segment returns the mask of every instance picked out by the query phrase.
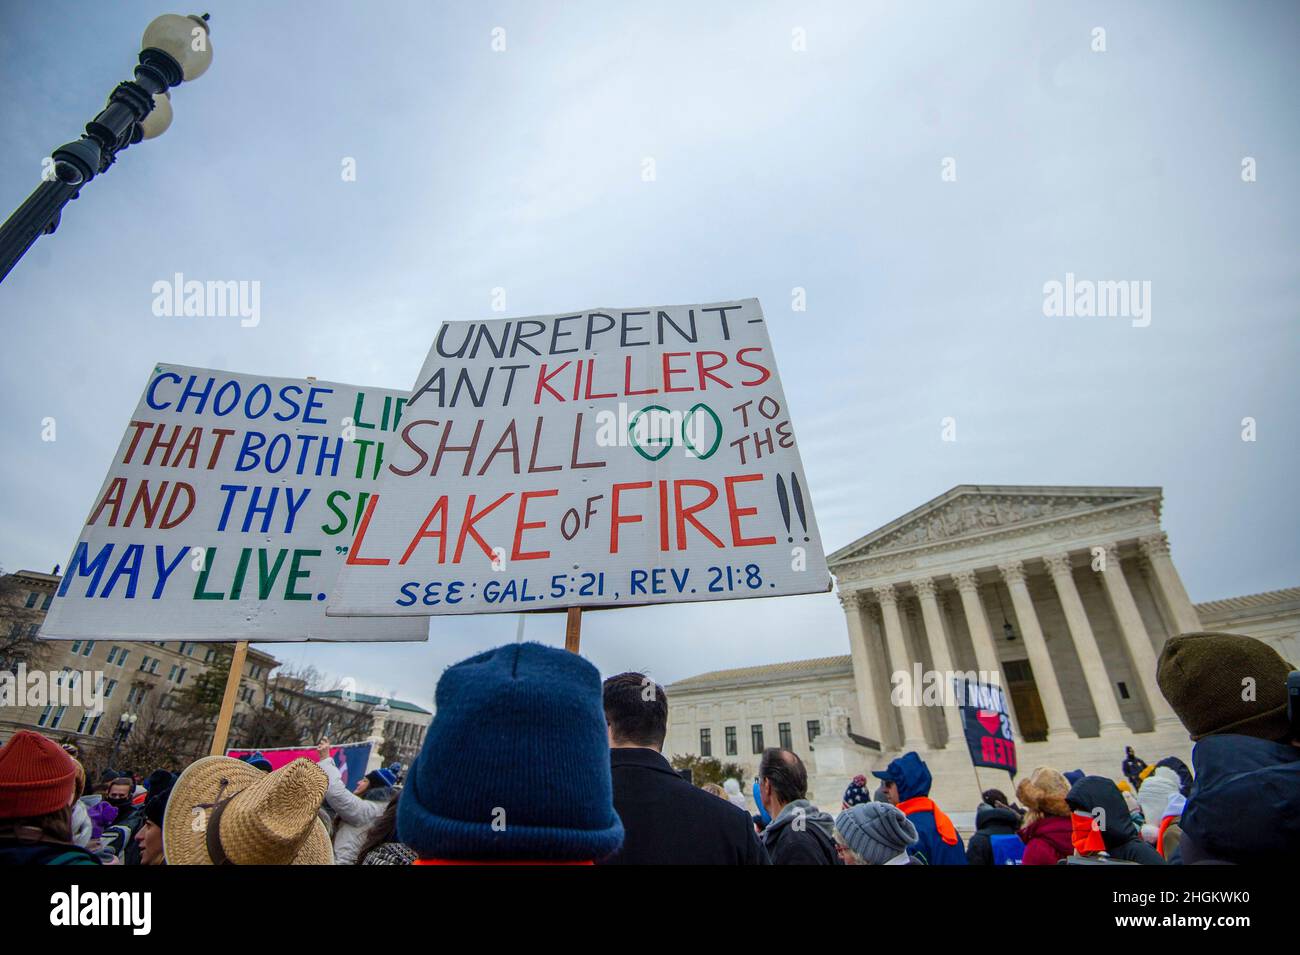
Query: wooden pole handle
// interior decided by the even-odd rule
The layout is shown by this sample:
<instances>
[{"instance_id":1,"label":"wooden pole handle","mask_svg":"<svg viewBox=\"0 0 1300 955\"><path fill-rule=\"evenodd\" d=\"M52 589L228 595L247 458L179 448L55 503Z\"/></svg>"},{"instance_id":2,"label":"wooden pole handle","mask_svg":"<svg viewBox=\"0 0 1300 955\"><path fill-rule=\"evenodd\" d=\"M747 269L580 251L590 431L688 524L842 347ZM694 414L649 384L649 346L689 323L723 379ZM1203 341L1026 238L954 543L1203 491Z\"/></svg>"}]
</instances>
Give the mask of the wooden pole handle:
<instances>
[{"instance_id":1,"label":"wooden pole handle","mask_svg":"<svg viewBox=\"0 0 1300 955\"><path fill-rule=\"evenodd\" d=\"M224 755L229 731L248 648L248 641L236 641L210 753L214 756Z\"/></svg>"},{"instance_id":2,"label":"wooden pole handle","mask_svg":"<svg viewBox=\"0 0 1300 955\"><path fill-rule=\"evenodd\" d=\"M567 611L565 638L565 649L576 654L580 652L581 607L570 607Z\"/></svg>"}]
</instances>

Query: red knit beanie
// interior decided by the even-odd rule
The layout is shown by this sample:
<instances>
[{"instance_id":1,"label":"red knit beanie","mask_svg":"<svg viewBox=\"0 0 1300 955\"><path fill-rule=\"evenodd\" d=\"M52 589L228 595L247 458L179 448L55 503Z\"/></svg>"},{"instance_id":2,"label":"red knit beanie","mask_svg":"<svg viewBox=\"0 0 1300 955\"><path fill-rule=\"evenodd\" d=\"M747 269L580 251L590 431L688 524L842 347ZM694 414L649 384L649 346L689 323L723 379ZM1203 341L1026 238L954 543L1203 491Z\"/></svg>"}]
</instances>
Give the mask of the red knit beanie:
<instances>
[{"instance_id":1,"label":"red knit beanie","mask_svg":"<svg viewBox=\"0 0 1300 955\"><path fill-rule=\"evenodd\" d=\"M73 760L56 743L37 733L25 730L16 732L0 750L0 819L31 818L54 812L68 806L73 798L76 778L76 767Z\"/></svg>"}]
</instances>

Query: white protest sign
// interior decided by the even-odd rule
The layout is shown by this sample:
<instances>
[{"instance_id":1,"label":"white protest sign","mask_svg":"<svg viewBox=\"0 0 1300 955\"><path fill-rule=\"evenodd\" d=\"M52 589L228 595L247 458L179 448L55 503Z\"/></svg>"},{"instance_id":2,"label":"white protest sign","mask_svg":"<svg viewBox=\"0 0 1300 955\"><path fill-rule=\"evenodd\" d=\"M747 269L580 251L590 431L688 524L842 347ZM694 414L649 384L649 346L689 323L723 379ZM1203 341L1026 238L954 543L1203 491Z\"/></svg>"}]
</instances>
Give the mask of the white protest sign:
<instances>
[{"instance_id":1,"label":"white protest sign","mask_svg":"<svg viewBox=\"0 0 1300 955\"><path fill-rule=\"evenodd\" d=\"M367 641L424 640L428 631L424 622L400 620L341 620L324 616L328 589L336 577L358 518L374 488L407 398L403 393L309 380L269 378L161 364L154 369L93 505L39 636L46 639L105 638L153 640L278 642L308 640Z\"/></svg>"},{"instance_id":2,"label":"white protest sign","mask_svg":"<svg viewBox=\"0 0 1300 955\"><path fill-rule=\"evenodd\" d=\"M759 302L752 299L711 305L592 310L544 317L444 324L434 341L390 448L378 493L369 499L327 609L329 615L456 614L730 599L828 591L830 580L784 395Z\"/></svg>"}]
</instances>

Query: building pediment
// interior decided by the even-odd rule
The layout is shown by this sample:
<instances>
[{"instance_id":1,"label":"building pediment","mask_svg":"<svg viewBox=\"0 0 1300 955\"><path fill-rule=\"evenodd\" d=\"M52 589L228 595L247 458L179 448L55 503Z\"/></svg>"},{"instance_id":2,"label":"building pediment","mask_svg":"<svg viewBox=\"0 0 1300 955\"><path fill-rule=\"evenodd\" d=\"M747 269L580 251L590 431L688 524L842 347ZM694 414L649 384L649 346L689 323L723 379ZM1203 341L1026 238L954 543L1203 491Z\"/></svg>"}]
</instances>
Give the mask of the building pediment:
<instances>
[{"instance_id":1,"label":"building pediment","mask_svg":"<svg viewBox=\"0 0 1300 955\"><path fill-rule=\"evenodd\" d=\"M1158 517L1162 490L1158 487L986 486L960 485L830 555L828 562L832 568L856 561L940 544L947 545L1004 533L1011 529L1035 527L1096 512L1100 513L1140 502L1150 502Z\"/></svg>"}]
</instances>

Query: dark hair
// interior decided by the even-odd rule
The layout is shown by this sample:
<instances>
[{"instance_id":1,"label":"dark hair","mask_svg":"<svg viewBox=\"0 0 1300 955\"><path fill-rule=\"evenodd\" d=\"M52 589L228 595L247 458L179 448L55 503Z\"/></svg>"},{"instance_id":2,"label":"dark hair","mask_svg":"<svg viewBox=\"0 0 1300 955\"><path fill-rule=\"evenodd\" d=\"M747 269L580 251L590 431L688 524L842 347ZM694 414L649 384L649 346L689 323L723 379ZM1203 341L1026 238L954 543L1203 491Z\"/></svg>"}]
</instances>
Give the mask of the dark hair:
<instances>
[{"instance_id":1,"label":"dark hair","mask_svg":"<svg viewBox=\"0 0 1300 955\"><path fill-rule=\"evenodd\" d=\"M668 700L663 688L641 673L627 672L605 679L603 686L603 705L607 723L610 727L615 742L647 747L657 750L661 749L666 735L668 719Z\"/></svg>"},{"instance_id":2,"label":"dark hair","mask_svg":"<svg viewBox=\"0 0 1300 955\"><path fill-rule=\"evenodd\" d=\"M44 815L0 820L0 832L4 838L25 842L43 841L73 844L72 819L72 807L70 802L68 805Z\"/></svg>"},{"instance_id":3,"label":"dark hair","mask_svg":"<svg viewBox=\"0 0 1300 955\"><path fill-rule=\"evenodd\" d=\"M1007 798L1002 791L995 789L987 789L982 794L982 801L989 806L996 808L1010 808Z\"/></svg>"},{"instance_id":4,"label":"dark hair","mask_svg":"<svg viewBox=\"0 0 1300 955\"><path fill-rule=\"evenodd\" d=\"M796 800L806 798L808 781L805 767L798 755L791 751L782 748L768 747L762 754L758 774L761 779L767 780L782 803L787 804Z\"/></svg>"},{"instance_id":5,"label":"dark hair","mask_svg":"<svg viewBox=\"0 0 1300 955\"><path fill-rule=\"evenodd\" d=\"M366 832L365 837L357 852L354 864L362 865L365 857L372 850L385 843L397 840L397 812L401 790L390 800L382 813L375 820Z\"/></svg>"}]
</instances>

